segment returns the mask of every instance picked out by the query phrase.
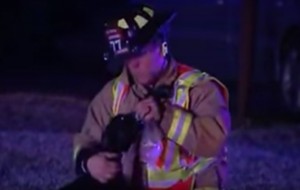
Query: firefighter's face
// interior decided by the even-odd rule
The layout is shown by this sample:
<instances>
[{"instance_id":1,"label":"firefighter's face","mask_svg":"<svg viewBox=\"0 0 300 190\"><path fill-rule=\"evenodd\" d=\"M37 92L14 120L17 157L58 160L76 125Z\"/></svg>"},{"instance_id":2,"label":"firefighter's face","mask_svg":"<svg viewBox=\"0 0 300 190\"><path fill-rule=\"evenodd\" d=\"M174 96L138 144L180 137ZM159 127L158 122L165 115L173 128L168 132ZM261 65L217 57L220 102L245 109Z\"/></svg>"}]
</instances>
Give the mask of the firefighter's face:
<instances>
[{"instance_id":1,"label":"firefighter's face","mask_svg":"<svg viewBox=\"0 0 300 190\"><path fill-rule=\"evenodd\" d=\"M135 81L136 82L143 85L148 85L154 82L159 76L159 75L164 67L165 62L165 58L162 53L162 47L160 43L151 43L146 46L139 55L137 55L126 60L125 64L129 71Z\"/></svg>"}]
</instances>

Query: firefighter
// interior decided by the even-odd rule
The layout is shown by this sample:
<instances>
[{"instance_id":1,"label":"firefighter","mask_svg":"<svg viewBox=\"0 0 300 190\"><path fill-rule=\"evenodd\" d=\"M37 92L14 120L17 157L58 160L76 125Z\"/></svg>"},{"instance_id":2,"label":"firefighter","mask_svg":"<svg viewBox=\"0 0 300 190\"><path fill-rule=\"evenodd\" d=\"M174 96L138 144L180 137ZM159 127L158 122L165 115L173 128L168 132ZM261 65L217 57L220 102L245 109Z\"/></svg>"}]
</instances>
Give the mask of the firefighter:
<instances>
[{"instance_id":1,"label":"firefighter","mask_svg":"<svg viewBox=\"0 0 300 190\"><path fill-rule=\"evenodd\" d=\"M175 16L175 12L165 12L157 10L150 6L142 4L138 4L131 7L127 13L105 24L105 34L108 46L103 58L111 64L122 63L122 71L117 77L107 83L91 102L82 130L74 139L74 159L80 171L89 175L104 188L110 188L109 181L121 170L127 182L135 189L167 190L218 190L223 189L225 184L227 163L226 158L226 139L230 130L231 122L228 106L228 92L225 86L217 79L206 73L176 61L170 54L167 41L167 36L170 24ZM148 143L142 143L137 151L137 143L131 147L129 151L123 154L121 164L115 163L111 158L118 156L113 153L105 152L89 153L89 149L99 142L104 128L109 122L111 118L119 114L134 112L147 123L151 126L153 132L145 135ZM162 101L157 101L150 95L148 91L162 85L170 86L172 90L172 96Z\"/></svg>"}]
</instances>

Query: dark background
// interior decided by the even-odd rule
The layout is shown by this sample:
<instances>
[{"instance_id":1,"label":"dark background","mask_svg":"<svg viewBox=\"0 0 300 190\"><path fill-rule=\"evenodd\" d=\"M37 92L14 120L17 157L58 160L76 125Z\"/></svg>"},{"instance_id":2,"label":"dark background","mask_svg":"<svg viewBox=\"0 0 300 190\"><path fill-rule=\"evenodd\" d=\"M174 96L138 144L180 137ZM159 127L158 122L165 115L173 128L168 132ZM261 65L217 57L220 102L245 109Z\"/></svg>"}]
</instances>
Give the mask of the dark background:
<instances>
[{"instance_id":1,"label":"dark background","mask_svg":"<svg viewBox=\"0 0 300 190\"><path fill-rule=\"evenodd\" d=\"M300 157L299 153L300 141L299 111L300 107L300 31L299 26L300 0L146 0L161 9L174 9L179 12L172 26L169 45L174 56L178 60L214 75L228 86L230 93L230 108L233 120L232 130L228 137L228 190L271 190L300 189ZM90 100L112 76L108 71L102 58L103 45L102 36L103 21L118 13L126 1L90 0L0 0L0 155L0 189L11 190L27 190L56 189L75 179L74 165L72 158L74 133L80 132Z\"/></svg>"},{"instance_id":2,"label":"dark background","mask_svg":"<svg viewBox=\"0 0 300 190\"><path fill-rule=\"evenodd\" d=\"M174 21L170 39L170 46L175 57L179 60L216 76L228 86L231 93L231 109L233 113L242 112L240 104L245 104L244 113L247 117L264 117L289 115L298 113L300 105L296 103L300 98L296 98L295 91L299 89L300 78L294 76L299 74L299 66L294 66L292 79L298 83L292 86L293 95L288 95L291 100L287 100L284 96L284 75L284 63L294 46L298 47L299 52L299 36L299 0L276 0L254 1L245 7L245 1L239 0L229 0L175 1L167 0L163 3L157 0L150 1L144 1L163 9L175 9L178 13L177 19ZM0 44L0 61L1 81L0 90L4 92L19 91L41 91L72 94L91 98L111 76L106 69L102 57L103 42L102 37L102 29L103 21L118 13L118 11L127 1L123 0L107 1L101 1L89 0L85 1L53 0L28 1L16 0L10 1L1 1ZM240 89L247 84L246 101L239 101L242 95ZM244 74L249 75L245 83L240 84ZM246 70L241 68L247 63Z\"/></svg>"},{"instance_id":3,"label":"dark background","mask_svg":"<svg viewBox=\"0 0 300 190\"><path fill-rule=\"evenodd\" d=\"M104 20L110 17L125 1L55 1L41 0L43 1L1 1L1 78L1 82L5 82L1 87L5 89L22 89L61 90L61 88L67 88L65 91L69 90L80 93L90 96L95 91L84 90L86 81L94 81L95 83L86 87L97 85L97 81L103 82L107 78L101 52L102 36L102 27ZM97 87L99 91L99 83Z\"/></svg>"}]
</instances>

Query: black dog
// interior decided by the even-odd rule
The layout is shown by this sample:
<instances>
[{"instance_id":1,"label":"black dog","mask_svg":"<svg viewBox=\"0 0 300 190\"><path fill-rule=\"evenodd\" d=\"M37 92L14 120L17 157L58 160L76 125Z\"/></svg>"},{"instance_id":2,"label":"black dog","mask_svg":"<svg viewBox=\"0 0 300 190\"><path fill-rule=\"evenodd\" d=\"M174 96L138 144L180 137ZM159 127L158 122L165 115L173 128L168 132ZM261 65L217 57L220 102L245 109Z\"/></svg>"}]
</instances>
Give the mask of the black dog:
<instances>
[{"instance_id":1,"label":"black dog","mask_svg":"<svg viewBox=\"0 0 300 190\"><path fill-rule=\"evenodd\" d=\"M132 144L139 139L139 135L140 136L143 129L143 123L135 117L134 113L118 115L112 119L106 128L102 136L101 143L89 150L90 156L99 152L110 152L119 154L120 156L112 160L116 162L121 162L121 155L123 152L127 152ZM92 190L96 190L129 189L129 185L125 181L121 172L113 179L106 184L102 184L94 179L88 174L84 174L77 168L77 173L82 175L71 183L60 189L63 190L82 190L87 189Z\"/></svg>"},{"instance_id":2,"label":"black dog","mask_svg":"<svg viewBox=\"0 0 300 190\"><path fill-rule=\"evenodd\" d=\"M135 113L131 113L129 114L124 114L118 115L112 119L106 128L102 136L100 144L88 150L86 150L85 155L92 155L102 151L105 152L111 152L116 153L120 155L118 158L113 160L117 162L121 162L121 156L122 152L127 152L132 144L140 139L144 126L142 121L137 118ZM79 162L76 171L81 177L77 178L75 181L64 187L59 190L83 190L87 189L92 190L107 190L120 189L124 190L131 189L129 184L126 183L121 172L113 179L106 184L102 184L95 180L88 174L82 172L81 167ZM152 96L159 103L161 99L166 99L172 97L172 89L168 86L160 86L153 90L149 88L149 96ZM77 159L80 160L80 152Z\"/></svg>"}]
</instances>

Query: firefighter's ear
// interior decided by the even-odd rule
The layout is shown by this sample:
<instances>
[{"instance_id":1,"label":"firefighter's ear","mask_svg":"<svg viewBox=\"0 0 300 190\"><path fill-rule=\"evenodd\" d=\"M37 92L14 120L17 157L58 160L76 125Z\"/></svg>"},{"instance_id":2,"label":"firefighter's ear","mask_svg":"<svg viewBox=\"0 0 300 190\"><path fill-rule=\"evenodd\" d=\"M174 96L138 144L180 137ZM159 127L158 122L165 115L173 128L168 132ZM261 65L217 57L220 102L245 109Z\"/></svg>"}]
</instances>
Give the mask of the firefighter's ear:
<instances>
[{"instance_id":1,"label":"firefighter's ear","mask_svg":"<svg viewBox=\"0 0 300 190\"><path fill-rule=\"evenodd\" d=\"M168 54L168 46L166 41L165 40L162 44L161 51L162 49L162 55L165 56Z\"/></svg>"}]
</instances>

